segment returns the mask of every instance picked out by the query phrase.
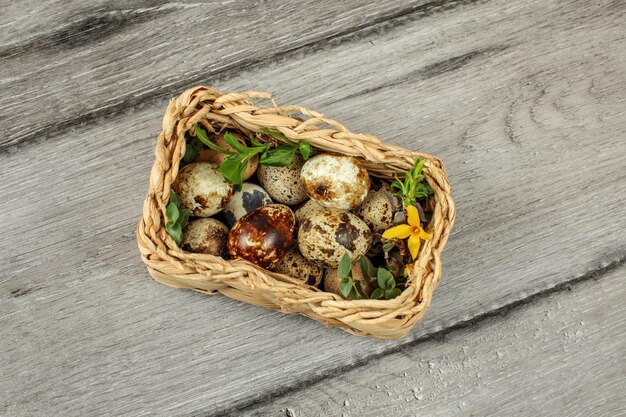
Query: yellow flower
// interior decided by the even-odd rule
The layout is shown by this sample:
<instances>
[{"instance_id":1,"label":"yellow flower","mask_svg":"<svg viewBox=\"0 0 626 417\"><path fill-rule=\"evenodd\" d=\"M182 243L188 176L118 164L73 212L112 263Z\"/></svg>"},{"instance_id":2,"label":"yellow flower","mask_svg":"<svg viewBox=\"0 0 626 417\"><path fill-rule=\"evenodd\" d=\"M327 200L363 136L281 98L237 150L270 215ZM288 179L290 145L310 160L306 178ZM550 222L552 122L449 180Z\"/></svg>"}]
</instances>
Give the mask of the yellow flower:
<instances>
[{"instance_id":1,"label":"yellow flower","mask_svg":"<svg viewBox=\"0 0 626 417\"><path fill-rule=\"evenodd\" d=\"M430 236L421 226L420 218L417 208L411 205L406 207L408 224L404 224L393 227L387 230L382 234L382 238L387 239L404 239L408 238L408 247L413 259L416 259L418 253L421 245L421 240L429 240Z\"/></svg>"}]
</instances>

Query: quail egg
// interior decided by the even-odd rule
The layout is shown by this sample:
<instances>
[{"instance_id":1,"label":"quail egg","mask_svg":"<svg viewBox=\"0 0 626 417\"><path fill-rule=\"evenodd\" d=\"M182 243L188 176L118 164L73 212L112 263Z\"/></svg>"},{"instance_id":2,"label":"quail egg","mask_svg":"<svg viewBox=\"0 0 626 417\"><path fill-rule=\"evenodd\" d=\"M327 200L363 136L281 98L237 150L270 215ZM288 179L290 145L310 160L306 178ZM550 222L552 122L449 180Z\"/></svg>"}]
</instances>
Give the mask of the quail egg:
<instances>
[{"instance_id":1,"label":"quail egg","mask_svg":"<svg viewBox=\"0 0 626 417\"><path fill-rule=\"evenodd\" d=\"M233 226L236 221L245 215L251 212L257 208L265 205L272 204L272 200L268 193L261 187L252 183L243 183L240 191L235 191L232 197L225 207L223 213L229 226Z\"/></svg>"},{"instance_id":2,"label":"quail egg","mask_svg":"<svg viewBox=\"0 0 626 417\"><path fill-rule=\"evenodd\" d=\"M227 240L229 232L228 227L216 219L210 218L200 218L202 219L191 220L184 229L181 245L182 249L190 252L208 254L225 258L227 257Z\"/></svg>"},{"instance_id":3,"label":"quail egg","mask_svg":"<svg viewBox=\"0 0 626 417\"><path fill-rule=\"evenodd\" d=\"M324 280L324 291L333 293L345 298L342 293L340 287L340 277L336 268L327 268ZM373 291L376 287L371 279L365 279L360 266L358 262L352 264L352 276L354 285L355 284L360 282L361 288L366 295L370 296Z\"/></svg>"},{"instance_id":4,"label":"quail egg","mask_svg":"<svg viewBox=\"0 0 626 417\"><path fill-rule=\"evenodd\" d=\"M363 202L354 212L359 217L367 224L374 233L382 233L394 225L394 207L391 200L393 192L391 188L387 183L381 182L372 182L372 188Z\"/></svg>"},{"instance_id":5,"label":"quail egg","mask_svg":"<svg viewBox=\"0 0 626 417\"><path fill-rule=\"evenodd\" d=\"M286 253L292 244L295 228L295 216L289 207L277 203L260 207L239 219L234 225L229 234L227 243L229 255L233 258L241 258L267 269L274 267Z\"/></svg>"},{"instance_id":6,"label":"quail egg","mask_svg":"<svg viewBox=\"0 0 626 417\"><path fill-rule=\"evenodd\" d=\"M299 279L312 286L320 286L324 274L324 269L321 267L311 262L301 255L299 251L296 247L292 247L274 268L274 271Z\"/></svg>"},{"instance_id":7,"label":"quail egg","mask_svg":"<svg viewBox=\"0 0 626 417\"><path fill-rule=\"evenodd\" d=\"M257 176L260 184L269 194L275 202L290 205L295 205L299 204L308 198L307 194L304 190L300 181L300 172L304 162L301 157L295 156L290 164L284 167L280 167L260 165L257 171Z\"/></svg>"},{"instance_id":8,"label":"quail egg","mask_svg":"<svg viewBox=\"0 0 626 417\"><path fill-rule=\"evenodd\" d=\"M298 207L299 208L295 211L296 221L297 225L300 225L303 220L309 217L313 214L319 211L324 209L324 207L320 205L314 200L309 199L304 203Z\"/></svg>"},{"instance_id":9,"label":"quail egg","mask_svg":"<svg viewBox=\"0 0 626 417\"><path fill-rule=\"evenodd\" d=\"M209 217L221 211L232 197L234 190L234 186L226 181L217 166L211 163L205 162L196 162L185 166L180 170L176 179L171 188L177 193L182 207L190 210L192 216L197 217Z\"/></svg>"},{"instance_id":10,"label":"quail egg","mask_svg":"<svg viewBox=\"0 0 626 417\"><path fill-rule=\"evenodd\" d=\"M198 161L203 162L210 162L219 166L228 156L228 155L209 148L202 148L198 157ZM250 178L255 172L258 166L259 160L259 155L255 155L249 160L248 165L242 176L244 181ZM223 134L218 134L210 138L214 143L223 148L230 151L234 151L233 147L225 141ZM244 137L240 134L236 132L228 132L240 143L244 145L246 144Z\"/></svg>"},{"instance_id":11,"label":"quail egg","mask_svg":"<svg viewBox=\"0 0 626 417\"><path fill-rule=\"evenodd\" d=\"M346 211L334 209L324 209L303 220L298 230L298 244L301 254L316 264L328 267L337 267L342 256L347 252L353 261L368 251L372 241L372 235L370 230L364 222L352 213Z\"/></svg>"},{"instance_id":12,"label":"quail egg","mask_svg":"<svg viewBox=\"0 0 626 417\"><path fill-rule=\"evenodd\" d=\"M310 159L303 165L300 176L302 184L309 197L325 207L349 210L353 209L360 205L366 197L370 186L370 181L368 173L354 157L334 154L321 154Z\"/></svg>"}]
</instances>

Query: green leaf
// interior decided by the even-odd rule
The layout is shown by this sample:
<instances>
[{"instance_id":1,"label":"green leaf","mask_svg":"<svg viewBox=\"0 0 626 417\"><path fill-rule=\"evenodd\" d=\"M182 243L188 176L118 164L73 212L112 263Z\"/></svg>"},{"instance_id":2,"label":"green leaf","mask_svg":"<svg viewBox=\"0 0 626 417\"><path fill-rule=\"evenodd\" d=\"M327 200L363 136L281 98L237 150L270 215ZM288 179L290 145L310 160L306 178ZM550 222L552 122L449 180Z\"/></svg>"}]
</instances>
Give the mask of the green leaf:
<instances>
[{"instance_id":1,"label":"green leaf","mask_svg":"<svg viewBox=\"0 0 626 417\"><path fill-rule=\"evenodd\" d=\"M367 257L363 255L359 259L359 261L362 273L365 278L370 278L375 276L373 273L373 266L371 262Z\"/></svg>"},{"instance_id":2,"label":"green leaf","mask_svg":"<svg viewBox=\"0 0 626 417\"><path fill-rule=\"evenodd\" d=\"M378 271L377 276L377 280L379 288L386 289L388 288L388 283L390 279L390 277L393 281L393 277L392 275L389 271L383 268L379 268Z\"/></svg>"},{"instance_id":3,"label":"green leaf","mask_svg":"<svg viewBox=\"0 0 626 417\"><path fill-rule=\"evenodd\" d=\"M289 143L293 143L292 141L287 138L284 134L278 131L273 131L267 128L262 128L261 131L262 132L266 134L271 136L280 141Z\"/></svg>"},{"instance_id":4,"label":"green leaf","mask_svg":"<svg viewBox=\"0 0 626 417\"><path fill-rule=\"evenodd\" d=\"M351 277L351 269L352 271L351 259L348 253L346 251L342 257L339 263L338 268L338 274L341 279L344 279L348 277Z\"/></svg>"},{"instance_id":5,"label":"green leaf","mask_svg":"<svg viewBox=\"0 0 626 417\"><path fill-rule=\"evenodd\" d=\"M425 165L425 160L420 158L418 158L415 163L413 170L414 176L418 176L422 173L421 172Z\"/></svg>"},{"instance_id":6,"label":"green leaf","mask_svg":"<svg viewBox=\"0 0 626 417\"><path fill-rule=\"evenodd\" d=\"M179 217L179 210L177 206L177 205L172 202L170 202L167 207L166 210L166 216L169 221L177 221Z\"/></svg>"},{"instance_id":7,"label":"green leaf","mask_svg":"<svg viewBox=\"0 0 626 417\"><path fill-rule=\"evenodd\" d=\"M352 278L348 276L349 277L343 278L340 281L340 287L341 293L345 296L343 297L347 297L351 294L350 293L353 288L353 283Z\"/></svg>"},{"instance_id":8,"label":"green leaf","mask_svg":"<svg viewBox=\"0 0 626 417\"><path fill-rule=\"evenodd\" d=\"M230 132L226 132L223 136L225 141L233 148L242 154L246 154L249 153L249 149L244 145L241 144Z\"/></svg>"},{"instance_id":9,"label":"green leaf","mask_svg":"<svg viewBox=\"0 0 626 417\"><path fill-rule=\"evenodd\" d=\"M220 170L225 179L230 183L236 185L239 189L243 181L243 175L246 169L249 159L240 155L230 155L224 160L220 166Z\"/></svg>"},{"instance_id":10,"label":"green leaf","mask_svg":"<svg viewBox=\"0 0 626 417\"><path fill-rule=\"evenodd\" d=\"M384 292L386 290L380 289L382 288L377 288L372 292L371 299L380 299L382 296L383 298Z\"/></svg>"},{"instance_id":11,"label":"green leaf","mask_svg":"<svg viewBox=\"0 0 626 417\"><path fill-rule=\"evenodd\" d=\"M386 290L385 291L384 295L386 300L389 300L395 298L401 294L403 292L398 288L395 288Z\"/></svg>"},{"instance_id":12,"label":"green leaf","mask_svg":"<svg viewBox=\"0 0 626 417\"><path fill-rule=\"evenodd\" d=\"M392 276L388 279L387 284L387 289L391 289L395 288L396 282L395 284L395 280L393 276Z\"/></svg>"},{"instance_id":13,"label":"green leaf","mask_svg":"<svg viewBox=\"0 0 626 417\"><path fill-rule=\"evenodd\" d=\"M354 300L358 299L358 295L356 290L354 286L353 286L349 294L349 298L353 300Z\"/></svg>"},{"instance_id":14,"label":"green leaf","mask_svg":"<svg viewBox=\"0 0 626 417\"><path fill-rule=\"evenodd\" d=\"M354 283L354 286L359 294L360 294L362 298L368 298L367 294L365 292L362 287L361 282L358 281Z\"/></svg>"},{"instance_id":15,"label":"green leaf","mask_svg":"<svg viewBox=\"0 0 626 417\"><path fill-rule=\"evenodd\" d=\"M384 252L387 253L389 253L395 246L396 248L396 242L393 240L384 240L383 243L382 247Z\"/></svg>"},{"instance_id":16,"label":"green leaf","mask_svg":"<svg viewBox=\"0 0 626 417\"><path fill-rule=\"evenodd\" d=\"M204 146L198 137L194 137L186 144L185 153L182 159L185 164L188 164L196 161L201 150Z\"/></svg>"},{"instance_id":17,"label":"green leaf","mask_svg":"<svg viewBox=\"0 0 626 417\"><path fill-rule=\"evenodd\" d=\"M219 146L211 141L208 137L206 131L196 124L194 127L197 138L205 145L211 149L216 151L222 153L229 155L234 155L235 153Z\"/></svg>"},{"instance_id":18,"label":"green leaf","mask_svg":"<svg viewBox=\"0 0 626 417\"><path fill-rule=\"evenodd\" d=\"M190 210L186 208L183 208L181 212L180 219L179 217L178 222L184 230L188 222L188 220L190 216Z\"/></svg>"},{"instance_id":19,"label":"green leaf","mask_svg":"<svg viewBox=\"0 0 626 417\"><path fill-rule=\"evenodd\" d=\"M276 166L280 167L289 165L292 161L295 154L297 148L290 145L282 145L275 148L269 149L262 154L260 161L260 165L272 166Z\"/></svg>"},{"instance_id":20,"label":"green leaf","mask_svg":"<svg viewBox=\"0 0 626 417\"><path fill-rule=\"evenodd\" d=\"M180 205L179 199L177 195L174 191L170 190L170 193L169 202L175 204L178 208Z\"/></svg>"},{"instance_id":21,"label":"green leaf","mask_svg":"<svg viewBox=\"0 0 626 417\"><path fill-rule=\"evenodd\" d=\"M177 222L173 221L168 221L166 225L166 230L168 233L176 243L178 245L179 245L182 239L182 229L181 225Z\"/></svg>"},{"instance_id":22,"label":"green leaf","mask_svg":"<svg viewBox=\"0 0 626 417\"><path fill-rule=\"evenodd\" d=\"M265 147L269 148L270 147L266 144L260 142L256 140L251 136L249 139L250 143L257 147Z\"/></svg>"},{"instance_id":23,"label":"green leaf","mask_svg":"<svg viewBox=\"0 0 626 417\"><path fill-rule=\"evenodd\" d=\"M298 148L301 155L304 160L308 160L312 152L312 149L310 143L306 141L303 140L298 143Z\"/></svg>"},{"instance_id":24,"label":"green leaf","mask_svg":"<svg viewBox=\"0 0 626 417\"><path fill-rule=\"evenodd\" d=\"M191 144L187 144L185 149L185 153L182 159L185 164L188 164L193 162L197 159L198 155L198 151Z\"/></svg>"}]
</instances>

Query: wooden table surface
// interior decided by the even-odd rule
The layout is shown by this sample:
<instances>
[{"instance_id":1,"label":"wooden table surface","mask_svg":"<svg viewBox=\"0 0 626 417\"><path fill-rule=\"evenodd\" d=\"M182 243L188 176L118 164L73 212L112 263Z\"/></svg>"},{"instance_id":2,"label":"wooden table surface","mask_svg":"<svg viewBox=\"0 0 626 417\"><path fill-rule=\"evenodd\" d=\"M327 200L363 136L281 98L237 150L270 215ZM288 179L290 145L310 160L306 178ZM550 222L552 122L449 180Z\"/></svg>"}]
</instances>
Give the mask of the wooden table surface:
<instances>
[{"instance_id":1,"label":"wooden table surface","mask_svg":"<svg viewBox=\"0 0 626 417\"><path fill-rule=\"evenodd\" d=\"M330 1L168 2L161 0L23 0L0 2L0 325L0 416L431 416L472 415L626 416L626 3L621 1L572 0L511 2L507 0ZM196 84L213 85L224 91L273 91L279 103L305 105L342 122L353 131L371 133L404 147L438 155L446 162L458 209L457 223L445 252L443 278L425 318L404 340L383 342L353 336L299 316L286 315L226 299L169 288L152 281L140 259L135 238L162 116L168 99Z\"/></svg>"}]
</instances>

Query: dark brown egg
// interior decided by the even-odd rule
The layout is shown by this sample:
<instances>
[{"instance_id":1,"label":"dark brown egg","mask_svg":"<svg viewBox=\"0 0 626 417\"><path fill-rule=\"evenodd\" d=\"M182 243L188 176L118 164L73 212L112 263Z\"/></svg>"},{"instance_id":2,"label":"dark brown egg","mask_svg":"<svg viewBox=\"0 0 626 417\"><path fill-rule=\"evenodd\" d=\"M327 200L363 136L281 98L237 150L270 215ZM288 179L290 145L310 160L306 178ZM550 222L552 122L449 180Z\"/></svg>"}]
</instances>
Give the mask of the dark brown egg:
<instances>
[{"instance_id":1,"label":"dark brown egg","mask_svg":"<svg viewBox=\"0 0 626 417\"><path fill-rule=\"evenodd\" d=\"M278 204L270 204L259 208L239 219L232 228L228 237L228 251L231 258L241 258L267 269L274 267L286 253L293 243L295 227L295 216L289 207Z\"/></svg>"}]
</instances>

